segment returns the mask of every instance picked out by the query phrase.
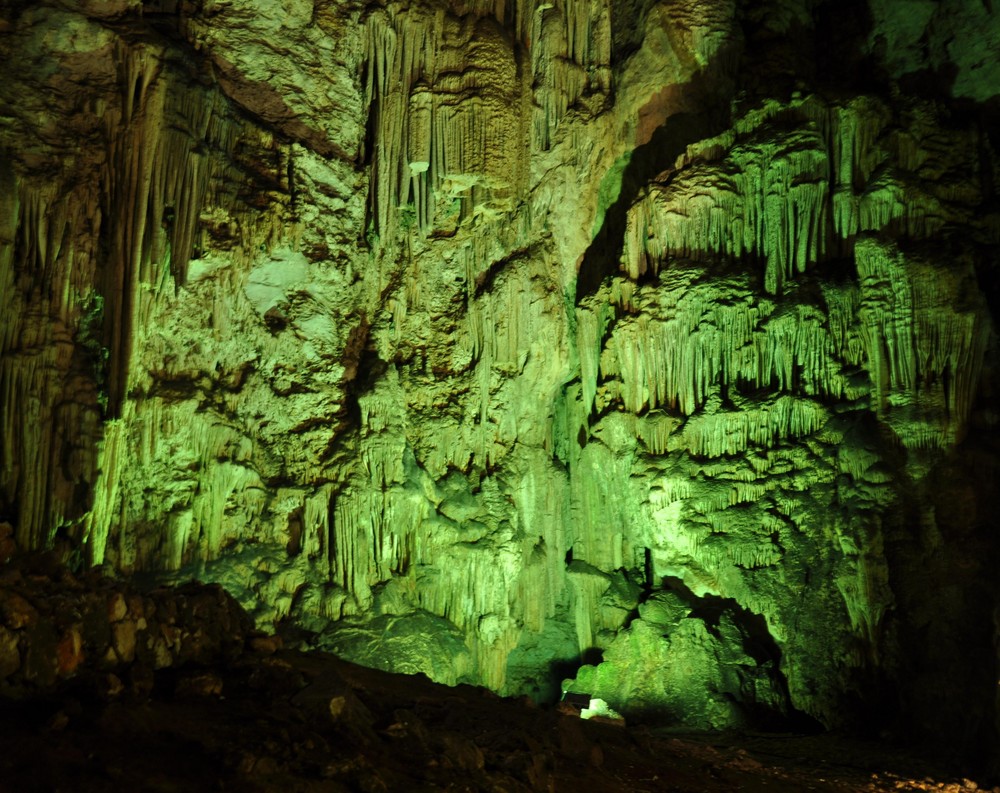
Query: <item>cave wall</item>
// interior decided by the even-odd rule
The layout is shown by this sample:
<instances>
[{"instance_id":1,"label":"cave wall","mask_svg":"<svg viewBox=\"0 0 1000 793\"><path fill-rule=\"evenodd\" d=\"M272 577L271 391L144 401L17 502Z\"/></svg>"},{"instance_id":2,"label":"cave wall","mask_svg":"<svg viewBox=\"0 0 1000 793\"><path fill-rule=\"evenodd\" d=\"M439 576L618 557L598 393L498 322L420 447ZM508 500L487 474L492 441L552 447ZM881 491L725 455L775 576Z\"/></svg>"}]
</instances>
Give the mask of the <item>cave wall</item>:
<instances>
[{"instance_id":1,"label":"cave wall","mask_svg":"<svg viewBox=\"0 0 1000 793\"><path fill-rule=\"evenodd\" d=\"M294 622L317 645L370 665L551 698L566 677L630 715L716 729L799 712L829 727L866 719L989 752L996 728L997 358L996 53L1000 16L979 3L837 4L818 2L445 0L422 2L57 1L9 4L0 24L4 71L0 120L0 512L19 551L54 547L70 562L177 580L220 581L267 627Z\"/></svg>"}]
</instances>

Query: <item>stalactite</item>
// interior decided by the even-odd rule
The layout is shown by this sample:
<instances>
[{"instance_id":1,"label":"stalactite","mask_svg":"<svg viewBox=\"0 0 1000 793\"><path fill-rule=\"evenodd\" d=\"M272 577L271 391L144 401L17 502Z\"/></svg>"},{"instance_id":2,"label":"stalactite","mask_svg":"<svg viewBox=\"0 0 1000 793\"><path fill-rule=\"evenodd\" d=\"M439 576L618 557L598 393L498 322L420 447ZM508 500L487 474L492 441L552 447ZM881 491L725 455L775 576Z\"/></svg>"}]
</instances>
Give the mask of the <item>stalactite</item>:
<instances>
[{"instance_id":1,"label":"stalactite","mask_svg":"<svg viewBox=\"0 0 1000 793\"><path fill-rule=\"evenodd\" d=\"M787 108L774 104L750 113L735 125L735 136L720 138L716 145L724 155L713 162L689 155L668 183L650 185L629 211L622 267L632 280L659 271L663 263L681 258L707 261L718 255L737 259L751 252L765 257L764 286L769 293L780 293L785 282L828 254L825 247L834 236L851 240L860 233L891 228L909 238L930 238L962 216L961 206L978 202L976 190L957 182L940 181L964 132L944 136L933 126L906 134L890 127L888 110L878 101L864 96L842 105L826 105L812 96ZM776 131L772 124L783 116L799 117L800 127L795 132ZM708 151L711 141L694 148ZM976 172L979 165L970 163L969 170ZM919 134L920 146L912 139Z\"/></svg>"},{"instance_id":2,"label":"stalactite","mask_svg":"<svg viewBox=\"0 0 1000 793\"><path fill-rule=\"evenodd\" d=\"M86 536L95 565L109 559L126 570L175 569L194 561L208 562L218 557L226 546L241 539L248 524L260 523L268 505L260 475L249 465L252 448L247 438L231 427L198 420L195 403L169 404L159 399L127 402L122 417L107 424L100 450L101 477L97 481L94 506L86 518ZM153 512L162 516L162 531L146 536L136 530ZM164 471L165 459L173 460L174 471ZM127 540L126 535L143 535Z\"/></svg>"},{"instance_id":3,"label":"stalactite","mask_svg":"<svg viewBox=\"0 0 1000 793\"><path fill-rule=\"evenodd\" d=\"M41 548L50 543L58 529L70 527L80 515L83 505L78 502L78 484L94 479L93 460L74 450L78 444L94 443L99 436L98 390L93 378L103 362L99 325L100 304L88 282L93 278L95 239L78 239L75 232L81 226L100 227L100 214L94 209L93 185L81 185L60 195L52 186L41 187L17 176L12 163L0 162L0 179L5 196L0 221L0 307L3 319L0 341L0 386L5 412L0 458L5 501L19 506L15 537L21 548ZM86 362L74 354L77 344L86 349Z\"/></svg>"},{"instance_id":4,"label":"stalactite","mask_svg":"<svg viewBox=\"0 0 1000 793\"><path fill-rule=\"evenodd\" d=\"M477 552L475 548L462 545L462 540L449 542L448 538L435 538L425 531L418 531L415 549L415 563L427 567L423 584L417 591L419 605L428 611L442 616L462 628L475 623L479 615L495 613L507 615L509 608L507 601L507 578L520 561L514 556L514 547L500 549L499 555ZM446 551L450 545L450 564L440 565L440 554Z\"/></svg>"},{"instance_id":5,"label":"stalactite","mask_svg":"<svg viewBox=\"0 0 1000 793\"><path fill-rule=\"evenodd\" d=\"M514 208L524 189L530 151L550 149L560 120L585 92L610 90L610 22L607 8L594 0L576 0L540 5L533 1L516 3L513 11L503 3L463 3L453 9L454 15L413 7L376 12L368 17L367 58L369 65L365 96L377 126L379 146L373 155L371 202L375 231L389 240L407 230L397 217L399 210L411 204L420 228L428 234L438 226L482 214L492 220ZM509 25L508 13L514 13L515 45L489 19ZM530 54L530 70L517 66L521 47Z\"/></svg>"},{"instance_id":6,"label":"stalactite","mask_svg":"<svg viewBox=\"0 0 1000 793\"><path fill-rule=\"evenodd\" d=\"M669 415L659 411L651 411L637 421L637 437L641 439L649 453L655 455L661 455L667 451L670 437L679 422Z\"/></svg>"},{"instance_id":7,"label":"stalactite","mask_svg":"<svg viewBox=\"0 0 1000 793\"><path fill-rule=\"evenodd\" d=\"M881 460L880 455L869 449L862 448L852 445L838 449L837 460L838 470L851 476L853 480L860 481L866 479L869 469Z\"/></svg>"},{"instance_id":8,"label":"stalactite","mask_svg":"<svg viewBox=\"0 0 1000 793\"><path fill-rule=\"evenodd\" d=\"M404 482L403 460L405 447L405 398L399 387L398 378L394 370L389 376L380 380L376 388L357 399L360 408L363 437L361 444L361 459L363 467L370 477L372 487L380 493L392 485Z\"/></svg>"},{"instance_id":9,"label":"stalactite","mask_svg":"<svg viewBox=\"0 0 1000 793\"><path fill-rule=\"evenodd\" d=\"M600 363L600 356L606 332L612 317L612 307L605 302L597 302L596 305L587 304L578 306L576 310L577 338L577 346L580 363L581 381L583 388L583 407L588 415L592 410L596 393Z\"/></svg>"},{"instance_id":10,"label":"stalactite","mask_svg":"<svg viewBox=\"0 0 1000 793\"><path fill-rule=\"evenodd\" d=\"M557 399L552 418L551 436L546 450L565 465L574 468L579 461L580 441L581 434L587 436L590 411L585 408L581 393L580 383L570 383L562 388L560 395Z\"/></svg>"},{"instance_id":11,"label":"stalactite","mask_svg":"<svg viewBox=\"0 0 1000 793\"><path fill-rule=\"evenodd\" d=\"M370 499L375 498L381 501L381 493L360 493L353 489L343 493L336 499L330 537L330 551L331 577L334 583L351 593L358 602L361 610L369 609L372 601L371 588L372 583L371 568L375 562L372 557L371 538L373 533L372 518L378 516Z\"/></svg>"},{"instance_id":12,"label":"stalactite","mask_svg":"<svg viewBox=\"0 0 1000 793\"><path fill-rule=\"evenodd\" d=\"M785 396L757 408L748 408L738 411L695 415L686 421L681 432L683 443L693 454L710 457L735 454L753 446L768 448L782 441L811 434L821 429L828 419L828 410L819 403Z\"/></svg>"},{"instance_id":13,"label":"stalactite","mask_svg":"<svg viewBox=\"0 0 1000 793\"><path fill-rule=\"evenodd\" d=\"M93 504L85 519L84 535L91 563L95 565L103 564L107 558L108 542L113 531L121 529L121 515L122 509L121 488L123 483L122 466L127 456L127 442L124 418L106 422L104 426L104 436L100 443L98 452L101 476L95 484Z\"/></svg>"},{"instance_id":14,"label":"stalactite","mask_svg":"<svg viewBox=\"0 0 1000 793\"><path fill-rule=\"evenodd\" d=\"M822 286L830 338L836 357L850 366L858 367L863 364L866 354L860 331L860 323L858 317L861 301L860 291L855 283L841 284L825 283ZM861 394L851 393L846 382L844 394L848 399L853 399Z\"/></svg>"},{"instance_id":15,"label":"stalactite","mask_svg":"<svg viewBox=\"0 0 1000 793\"><path fill-rule=\"evenodd\" d=\"M813 114L822 127L830 143L831 160L830 167L833 191L833 221L835 231L842 237L850 237L857 233L862 224L856 187L868 183L883 154L876 142L889 120L887 111L881 104L866 97L859 97L846 105L830 107L825 118Z\"/></svg>"},{"instance_id":16,"label":"stalactite","mask_svg":"<svg viewBox=\"0 0 1000 793\"><path fill-rule=\"evenodd\" d=\"M574 559L581 560L602 570L616 570L631 562L632 551L627 539L626 528L632 520L631 500L636 495L628 488L621 488L618 483L628 482L632 464L632 455L616 455L601 443L590 443L582 450L579 467L588 474L575 473L570 482L572 515L576 528L572 541Z\"/></svg>"},{"instance_id":17,"label":"stalactite","mask_svg":"<svg viewBox=\"0 0 1000 793\"><path fill-rule=\"evenodd\" d=\"M562 333L543 339L543 329L550 326L554 311L565 310L558 283L553 283L552 272L540 258L520 253L482 270L478 276L468 269L468 294L463 338L469 349L474 375L471 381L476 408L475 425L479 439L472 445L478 465L487 465L486 460L497 461L497 450L508 449L517 440L544 445L553 443L555 428L533 422L519 425L519 418L528 402L536 397L530 381L555 367L563 368L562 358L551 357L551 350L564 348L568 341ZM476 293L475 284L489 282L489 288Z\"/></svg>"},{"instance_id":18,"label":"stalactite","mask_svg":"<svg viewBox=\"0 0 1000 793\"><path fill-rule=\"evenodd\" d=\"M190 438L206 483L185 509L166 519L170 527L170 538L148 546L124 538L125 526L143 513L144 507L122 483L132 465L147 466L165 451L159 447L158 435L169 435L173 414L156 399L138 403L125 392L141 394L152 385L151 373L133 360L148 353L159 341L153 318L186 281L188 259L206 254L205 248L218 243L238 262L252 258L263 244L273 244L281 202L268 195L265 206L252 207L241 205L247 177L242 168L257 172L264 164L253 159L255 151L276 146L269 133L256 132L249 122L237 120L215 91L188 86L176 91L172 75L163 65L161 52L150 45L122 46L114 51L126 79L120 108L109 107L103 120L110 149L103 165L101 211L108 248L108 263L97 299L103 300L104 330L99 342L111 348L106 387L109 410L122 421L110 423L101 450L101 475L95 486L95 506L87 517L84 534L91 539L91 557L99 563L111 552L122 567L140 569L152 563L174 567L198 557L205 561L213 559L238 530L227 516L227 502L232 498L242 518L255 519L264 509L255 490L260 487L259 476L242 463L217 462L215 444L229 442L230 430L196 419L191 428L216 436ZM206 206L224 219L224 229L206 231ZM282 184L283 175L260 174L270 187ZM222 322L230 310L219 306L214 314ZM78 237L84 224L76 222L73 231ZM139 447L129 447L135 438L143 438ZM101 224L90 224L95 235ZM161 552L166 557L152 561Z\"/></svg>"},{"instance_id":19,"label":"stalactite","mask_svg":"<svg viewBox=\"0 0 1000 793\"><path fill-rule=\"evenodd\" d=\"M356 600L361 612L371 608L374 588L400 574L415 575L414 565L420 564L419 527L427 516L427 502L400 488L378 493L367 487L352 487L337 496L332 507L333 521L331 531L330 553L331 575L334 583L348 591Z\"/></svg>"},{"instance_id":20,"label":"stalactite","mask_svg":"<svg viewBox=\"0 0 1000 793\"><path fill-rule=\"evenodd\" d=\"M774 305L764 301L755 304L743 299L721 303L718 285L710 292L697 289L686 291L680 280L674 298L684 296L683 303L668 303L647 309L669 319L655 319L644 313L619 321L610 335L608 354L602 361L602 375L620 378L625 409L635 412L658 407L676 408L686 415L694 412L713 388L745 382L760 387L775 385L783 391L801 385L811 394L840 396L846 387L823 316L805 307L774 313Z\"/></svg>"},{"instance_id":21,"label":"stalactite","mask_svg":"<svg viewBox=\"0 0 1000 793\"><path fill-rule=\"evenodd\" d=\"M610 585L610 577L594 567L578 564L570 567L569 581L572 588L574 608L574 621L576 629L578 646L581 654L598 646L597 634L603 626L595 625L596 619L601 612L600 600Z\"/></svg>"},{"instance_id":22,"label":"stalactite","mask_svg":"<svg viewBox=\"0 0 1000 793\"><path fill-rule=\"evenodd\" d=\"M102 291L107 297L107 335L113 341L109 372L109 388L112 411L117 411L125 392L134 343L156 297L155 290L163 283L162 268L168 264L177 283L185 282L188 259L200 246L201 213L207 201L235 202L235 185L243 181L232 166L211 154L221 151L231 156L238 136L238 125L220 116L211 92L189 89L172 93L170 76L162 74L162 53L153 48L120 46L116 55L126 76L121 113L109 111L105 116L106 134L111 146L102 177L105 189L102 211L109 230L109 266ZM256 240L244 229L243 245L249 249Z\"/></svg>"},{"instance_id":23,"label":"stalactite","mask_svg":"<svg viewBox=\"0 0 1000 793\"><path fill-rule=\"evenodd\" d=\"M858 652L877 653L884 615L893 606L893 596L888 584L889 573L881 552L881 543L876 535L873 548L867 548L853 561L852 570L839 576L835 583L842 597L852 629L861 641ZM862 657L853 660L860 665L875 659Z\"/></svg>"},{"instance_id":24,"label":"stalactite","mask_svg":"<svg viewBox=\"0 0 1000 793\"><path fill-rule=\"evenodd\" d=\"M564 583L565 553L571 542L567 518L570 506L568 480L565 473L554 466L544 457L538 457L519 484L514 496L522 538L520 555L524 562L515 587L511 587L510 601L514 618L528 631L540 632L548 619L555 614Z\"/></svg>"},{"instance_id":25,"label":"stalactite","mask_svg":"<svg viewBox=\"0 0 1000 793\"><path fill-rule=\"evenodd\" d=\"M629 212L624 259L628 275L635 280L648 271L655 273L668 257L705 258L720 254L738 258L751 251L766 257L765 286L770 293L780 293L782 282L803 271L823 254L827 231L827 164L823 140L814 132L806 130L769 138L765 142L738 143L730 149L724 171L710 165L690 167L674 177L668 185L654 185Z\"/></svg>"},{"instance_id":26,"label":"stalactite","mask_svg":"<svg viewBox=\"0 0 1000 793\"><path fill-rule=\"evenodd\" d=\"M886 418L895 411L908 417L907 403L921 405L920 411L896 428L904 444L917 448L951 442L962 436L979 380L991 328L983 305L957 299L974 275L969 263L961 262L946 266L920 260L868 238L856 247L856 258L861 284L861 306L859 312L877 409ZM939 399L945 414L930 427L920 426Z\"/></svg>"},{"instance_id":27,"label":"stalactite","mask_svg":"<svg viewBox=\"0 0 1000 793\"><path fill-rule=\"evenodd\" d=\"M778 564L782 558L782 553L777 547L770 543L745 543L728 541L719 543L718 547L702 550L702 556L710 568L725 564L729 564L742 568L753 570Z\"/></svg>"}]
</instances>

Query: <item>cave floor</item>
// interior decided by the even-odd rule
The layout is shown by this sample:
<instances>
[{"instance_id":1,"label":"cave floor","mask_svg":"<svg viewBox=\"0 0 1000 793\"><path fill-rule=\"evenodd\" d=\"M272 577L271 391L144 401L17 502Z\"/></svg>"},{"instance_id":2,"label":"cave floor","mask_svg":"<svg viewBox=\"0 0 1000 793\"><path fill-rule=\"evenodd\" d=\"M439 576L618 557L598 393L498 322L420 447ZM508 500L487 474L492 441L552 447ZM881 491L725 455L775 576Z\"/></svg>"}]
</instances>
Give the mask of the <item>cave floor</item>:
<instances>
[{"instance_id":1,"label":"cave floor","mask_svg":"<svg viewBox=\"0 0 1000 793\"><path fill-rule=\"evenodd\" d=\"M588 791L821 791L976 790L976 782L946 776L920 760L872 744L830 735L680 735L582 720L523 700L504 699L474 687L445 688L423 678L389 674L352 665L322 653L301 653L265 647L221 668L168 669L122 682L101 675L81 678L42 698L0 701L0 792L9 793L32 791L279 791Z\"/></svg>"}]
</instances>

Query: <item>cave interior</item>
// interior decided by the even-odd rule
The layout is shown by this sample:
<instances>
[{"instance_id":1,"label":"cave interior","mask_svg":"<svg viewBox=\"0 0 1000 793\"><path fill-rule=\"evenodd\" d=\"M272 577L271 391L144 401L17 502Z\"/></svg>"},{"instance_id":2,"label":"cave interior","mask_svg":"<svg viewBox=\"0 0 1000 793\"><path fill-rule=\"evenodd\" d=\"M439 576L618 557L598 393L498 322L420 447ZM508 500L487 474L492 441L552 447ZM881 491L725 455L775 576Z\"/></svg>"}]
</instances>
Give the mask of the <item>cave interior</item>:
<instances>
[{"instance_id":1,"label":"cave interior","mask_svg":"<svg viewBox=\"0 0 1000 793\"><path fill-rule=\"evenodd\" d=\"M1000 782L1000 202L1000 10L989 0L9 0L0 6L0 739L0 791L55 790L592 790L967 790Z\"/></svg>"}]
</instances>

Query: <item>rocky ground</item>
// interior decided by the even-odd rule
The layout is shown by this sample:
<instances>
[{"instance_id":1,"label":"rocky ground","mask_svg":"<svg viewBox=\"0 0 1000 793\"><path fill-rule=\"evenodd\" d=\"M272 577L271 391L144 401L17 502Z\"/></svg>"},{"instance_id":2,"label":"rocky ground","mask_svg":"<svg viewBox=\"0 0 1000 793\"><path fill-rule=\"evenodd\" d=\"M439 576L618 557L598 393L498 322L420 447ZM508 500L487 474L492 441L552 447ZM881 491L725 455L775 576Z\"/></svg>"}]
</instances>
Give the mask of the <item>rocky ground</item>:
<instances>
[{"instance_id":1,"label":"rocky ground","mask_svg":"<svg viewBox=\"0 0 1000 793\"><path fill-rule=\"evenodd\" d=\"M835 735L668 734L650 727L586 721L526 699L503 699L481 687L444 687L425 678L362 668L324 653L289 650L280 637L256 635L236 603L218 587L196 585L138 593L131 585L90 573L76 577L44 556L0 569L0 645L4 646L0 682L0 792L33 791L529 791L815 791L983 790L987 780L969 780L883 745Z\"/></svg>"},{"instance_id":2,"label":"rocky ground","mask_svg":"<svg viewBox=\"0 0 1000 793\"><path fill-rule=\"evenodd\" d=\"M836 736L666 736L644 728L626 728L586 721L518 700L500 699L485 690L471 687L447 688L418 677L395 675L350 665L330 655L284 652L247 655L230 667L192 668L159 673L149 695L97 696L92 688L78 684L41 698L5 702L0 719L0 790L5 791L418 791L572 791L824 791L977 790L979 785L878 746Z\"/></svg>"}]
</instances>

